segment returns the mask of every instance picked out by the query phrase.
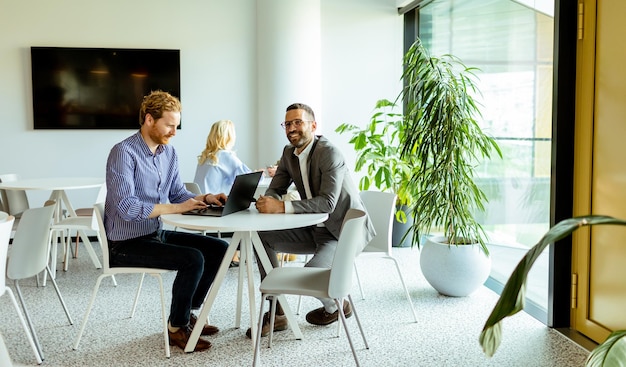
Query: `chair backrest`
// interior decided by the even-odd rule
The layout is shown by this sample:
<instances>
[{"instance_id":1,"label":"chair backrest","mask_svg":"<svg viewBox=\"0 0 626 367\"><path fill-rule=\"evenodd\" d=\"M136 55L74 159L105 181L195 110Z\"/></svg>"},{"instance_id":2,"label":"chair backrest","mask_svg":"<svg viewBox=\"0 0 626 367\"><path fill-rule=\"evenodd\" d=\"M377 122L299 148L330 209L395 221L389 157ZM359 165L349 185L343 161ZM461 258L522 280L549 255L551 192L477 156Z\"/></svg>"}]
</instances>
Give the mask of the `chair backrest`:
<instances>
[{"instance_id":1,"label":"chair backrest","mask_svg":"<svg viewBox=\"0 0 626 367\"><path fill-rule=\"evenodd\" d=\"M363 252L383 252L390 255L392 247L392 235L397 195L393 193L376 191L361 191L360 196L366 208L369 217L372 222L376 232L376 235L363 250Z\"/></svg>"},{"instance_id":2,"label":"chair backrest","mask_svg":"<svg viewBox=\"0 0 626 367\"><path fill-rule=\"evenodd\" d=\"M102 184L98 192L95 203L105 202L106 198L107 192L106 184Z\"/></svg>"},{"instance_id":3,"label":"chair backrest","mask_svg":"<svg viewBox=\"0 0 626 367\"><path fill-rule=\"evenodd\" d=\"M102 184L98 192L95 203L103 203L105 202L107 193L106 184ZM75 209L75 212L77 216L93 216L94 209L92 205L91 207L79 208ZM94 220L92 224L93 229L97 231L97 225Z\"/></svg>"},{"instance_id":4,"label":"chair backrest","mask_svg":"<svg viewBox=\"0 0 626 367\"><path fill-rule=\"evenodd\" d=\"M187 190L197 195L201 195L202 193L202 192L199 185L197 183L193 182L185 182L184 184Z\"/></svg>"},{"instance_id":5,"label":"chair backrest","mask_svg":"<svg viewBox=\"0 0 626 367\"><path fill-rule=\"evenodd\" d=\"M11 253L8 259L7 270L7 277L11 279L22 279L32 277L44 270L48 264L50 240L50 227L56 207L55 205L45 206L45 207L29 209L24 212L20 220L14 236Z\"/></svg>"},{"instance_id":6,"label":"chair backrest","mask_svg":"<svg viewBox=\"0 0 626 367\"><path fill-rule=\"evenodd\" d=\"M98 237L102 253L102 265L105 272L110 268L109 255L108 242L104 224L104 202L99 202L94 205L94 214L93 218L92 223L92 227L98 231L100 237ZM93 221L95 219L95 224Z\"/></svg>"},{"instance_id":7,"label":"chair backrest","mask_svg":"<svg viewBox=\"0 0 626 367\"><path fill-rule=\"evenodd\" d=\"M0 296L4 294L6 287L6 273L7 253L13 224L15 219L13 216L9 216L5 221L0 222Z\"/></svg>"},{"instance_id":8,"label":"chair backrest","mask_svg":"<svg viewBox=\"0 0 626 367\"><path fill-rule=\"evenodd\" d=\"M335 298L345 297L349 292L352 286L353 267L355 258L365 243L365 235L366 229L365 225L366 215L364 211L356 209L350 209L346 214L342 227L330 272L329 287L328 292L330 297Z\"/></svg>"},{"instance_id":9,"label":"chair backrest","mask_svg":"<svg viewBox=\"0 0 626 367\"><path fill-rule=\"evenodd\" d=\"M2 197L2 201L5 211L10 214L19 217L25 210L29 209L29 204L27 195L25 190L8 190L0 189L0 194ZM2 174L0 177L0 183L4 182L4 183L18 180L20 175L14 174Z\"/></svg>"}]
</instances>

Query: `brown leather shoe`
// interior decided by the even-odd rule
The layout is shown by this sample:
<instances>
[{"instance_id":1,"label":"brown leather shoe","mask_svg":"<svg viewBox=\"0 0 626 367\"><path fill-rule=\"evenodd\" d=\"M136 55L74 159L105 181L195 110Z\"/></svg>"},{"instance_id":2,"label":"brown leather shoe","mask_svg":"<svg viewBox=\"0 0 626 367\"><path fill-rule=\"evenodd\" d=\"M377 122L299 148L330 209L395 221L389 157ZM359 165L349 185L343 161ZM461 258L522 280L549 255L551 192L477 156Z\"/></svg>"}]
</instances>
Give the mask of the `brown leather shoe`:
<instances>
[{"instance_id":1,"label":"brown leather shoe","mask_svg":"<svg viewBox=\"0 0 626 367\"><path fill-rule=\"evenodd\" d=\"M219 328L215 326L207 324L205 324L202 330L201 335L208 336L216 334L219 332ZM191 313L190 318L190 328L193 329L197 321L197 316Z\"/></svg>"},{"instance_id":2,"label":"brown leather shoe","mask_svg":"<svg viewBox=\"0 0 626 367\"><path fill-rule=\"evenodd\" d=\"M191 334L191 329L188 325L184 327L180 327L178 331L174 332L170 331L168 332L169 336L169 344L173 346L177 346L184 350ZM209 341L199 338L197 343L193 351L201 351L208 350L212 345Z\"/></svg>"},{"instance_id":3,"label":"brown leather shoe","mask_svg":"<svg viewBox=\"0 0 626 367\"><path fill-rule=\"evenodd\" d=\"M280 315L276 314L275 317L274 328L274 332L279 331L283 331L288 329L288 323L287 319L285 315ZM262 337L269 335L270 327L270 312L265 312L263 319L263 324L261 334ZM249 338L251 338L251 328L248 328L245 335Z\"/></svg>"},{"instance_id":4,"label":"brown leather shoe","mask_svg":"<svg viewBox=\"0 0 626 367\"><path fill-rule=\"evenodd\" d=\"M331 324L337 321L339 317L338 310L331 314L331 313L326 312L325 308L322 307L309 312L306 316L306 320L310 323L316 325L322 325L322 326ZM343 309L346 318L352 317L352 310L349 302L345 301L344 300Z\"/></svg>"}]
</instances>

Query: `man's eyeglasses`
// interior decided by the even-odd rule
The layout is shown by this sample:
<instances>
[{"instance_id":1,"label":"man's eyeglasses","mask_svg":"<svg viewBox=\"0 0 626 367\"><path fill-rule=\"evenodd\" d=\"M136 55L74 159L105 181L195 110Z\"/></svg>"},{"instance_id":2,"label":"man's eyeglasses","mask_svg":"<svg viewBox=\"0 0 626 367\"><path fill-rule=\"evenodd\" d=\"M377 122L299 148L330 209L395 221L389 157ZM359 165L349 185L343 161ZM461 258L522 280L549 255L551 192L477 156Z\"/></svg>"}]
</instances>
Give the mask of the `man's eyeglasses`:
<instances>
[{"instance_id":1,"label":"man's eyeglasses","mask_svg":"<svg viewBox=\"0 0 626 367\"><path fill-rule=\"evenodd\" d=\"M290 126L293 126L297 128L303 125L304 122L310 122L312 121L297 119L289 121L285 121L280 124L284 129L288 129L292 127Z\"/></svg>"}]
</instances>

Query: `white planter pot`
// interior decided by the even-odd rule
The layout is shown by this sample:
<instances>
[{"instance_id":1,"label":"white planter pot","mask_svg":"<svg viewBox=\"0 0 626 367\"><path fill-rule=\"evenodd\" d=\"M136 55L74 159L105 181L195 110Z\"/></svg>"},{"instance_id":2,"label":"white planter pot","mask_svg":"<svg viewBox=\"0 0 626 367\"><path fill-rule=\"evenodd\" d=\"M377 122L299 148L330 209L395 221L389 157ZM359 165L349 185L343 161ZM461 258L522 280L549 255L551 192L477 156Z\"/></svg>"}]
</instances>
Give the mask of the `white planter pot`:
<instances>
[{"instance_id":1,"label":"white planter pot","mask_svg":"<svg viewBox=\"0 0 626 367\"><path fill-rule=\"evenodd\" d=\"M491 267L491 258L484 253L479 245L447 245L445 237L431 237L425 239L420 251L420 267L425 278L438 292L444 295L456 297L467 296L479 288L489 276Z\"/></svg>"}]
</instances>

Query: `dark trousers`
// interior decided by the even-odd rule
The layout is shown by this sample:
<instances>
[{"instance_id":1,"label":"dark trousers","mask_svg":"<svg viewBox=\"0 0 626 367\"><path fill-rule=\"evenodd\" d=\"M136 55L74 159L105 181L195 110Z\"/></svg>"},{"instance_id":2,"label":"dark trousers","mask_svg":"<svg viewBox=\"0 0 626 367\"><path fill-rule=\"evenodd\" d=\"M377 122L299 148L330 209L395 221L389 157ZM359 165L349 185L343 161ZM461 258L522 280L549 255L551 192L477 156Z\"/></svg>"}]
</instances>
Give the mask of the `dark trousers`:
<instances>
[{"instance_id":1,"label":"dark trousers","mask_svg":"<svg viewBox=\"0 0 626 367\"><path fill-rule=\"evenodd\" d=\"M110 267L119 267L126 266L155 268L173 270L178 271L172 287L172 300L169 319L171 325L175 327L186 326L189 322L191 309L196 309L200 308L216 275L228 246L226 241L213 237L190 233L161 230L153 234L123 241L109 241Z\"/></svg>"}]
</instances>

